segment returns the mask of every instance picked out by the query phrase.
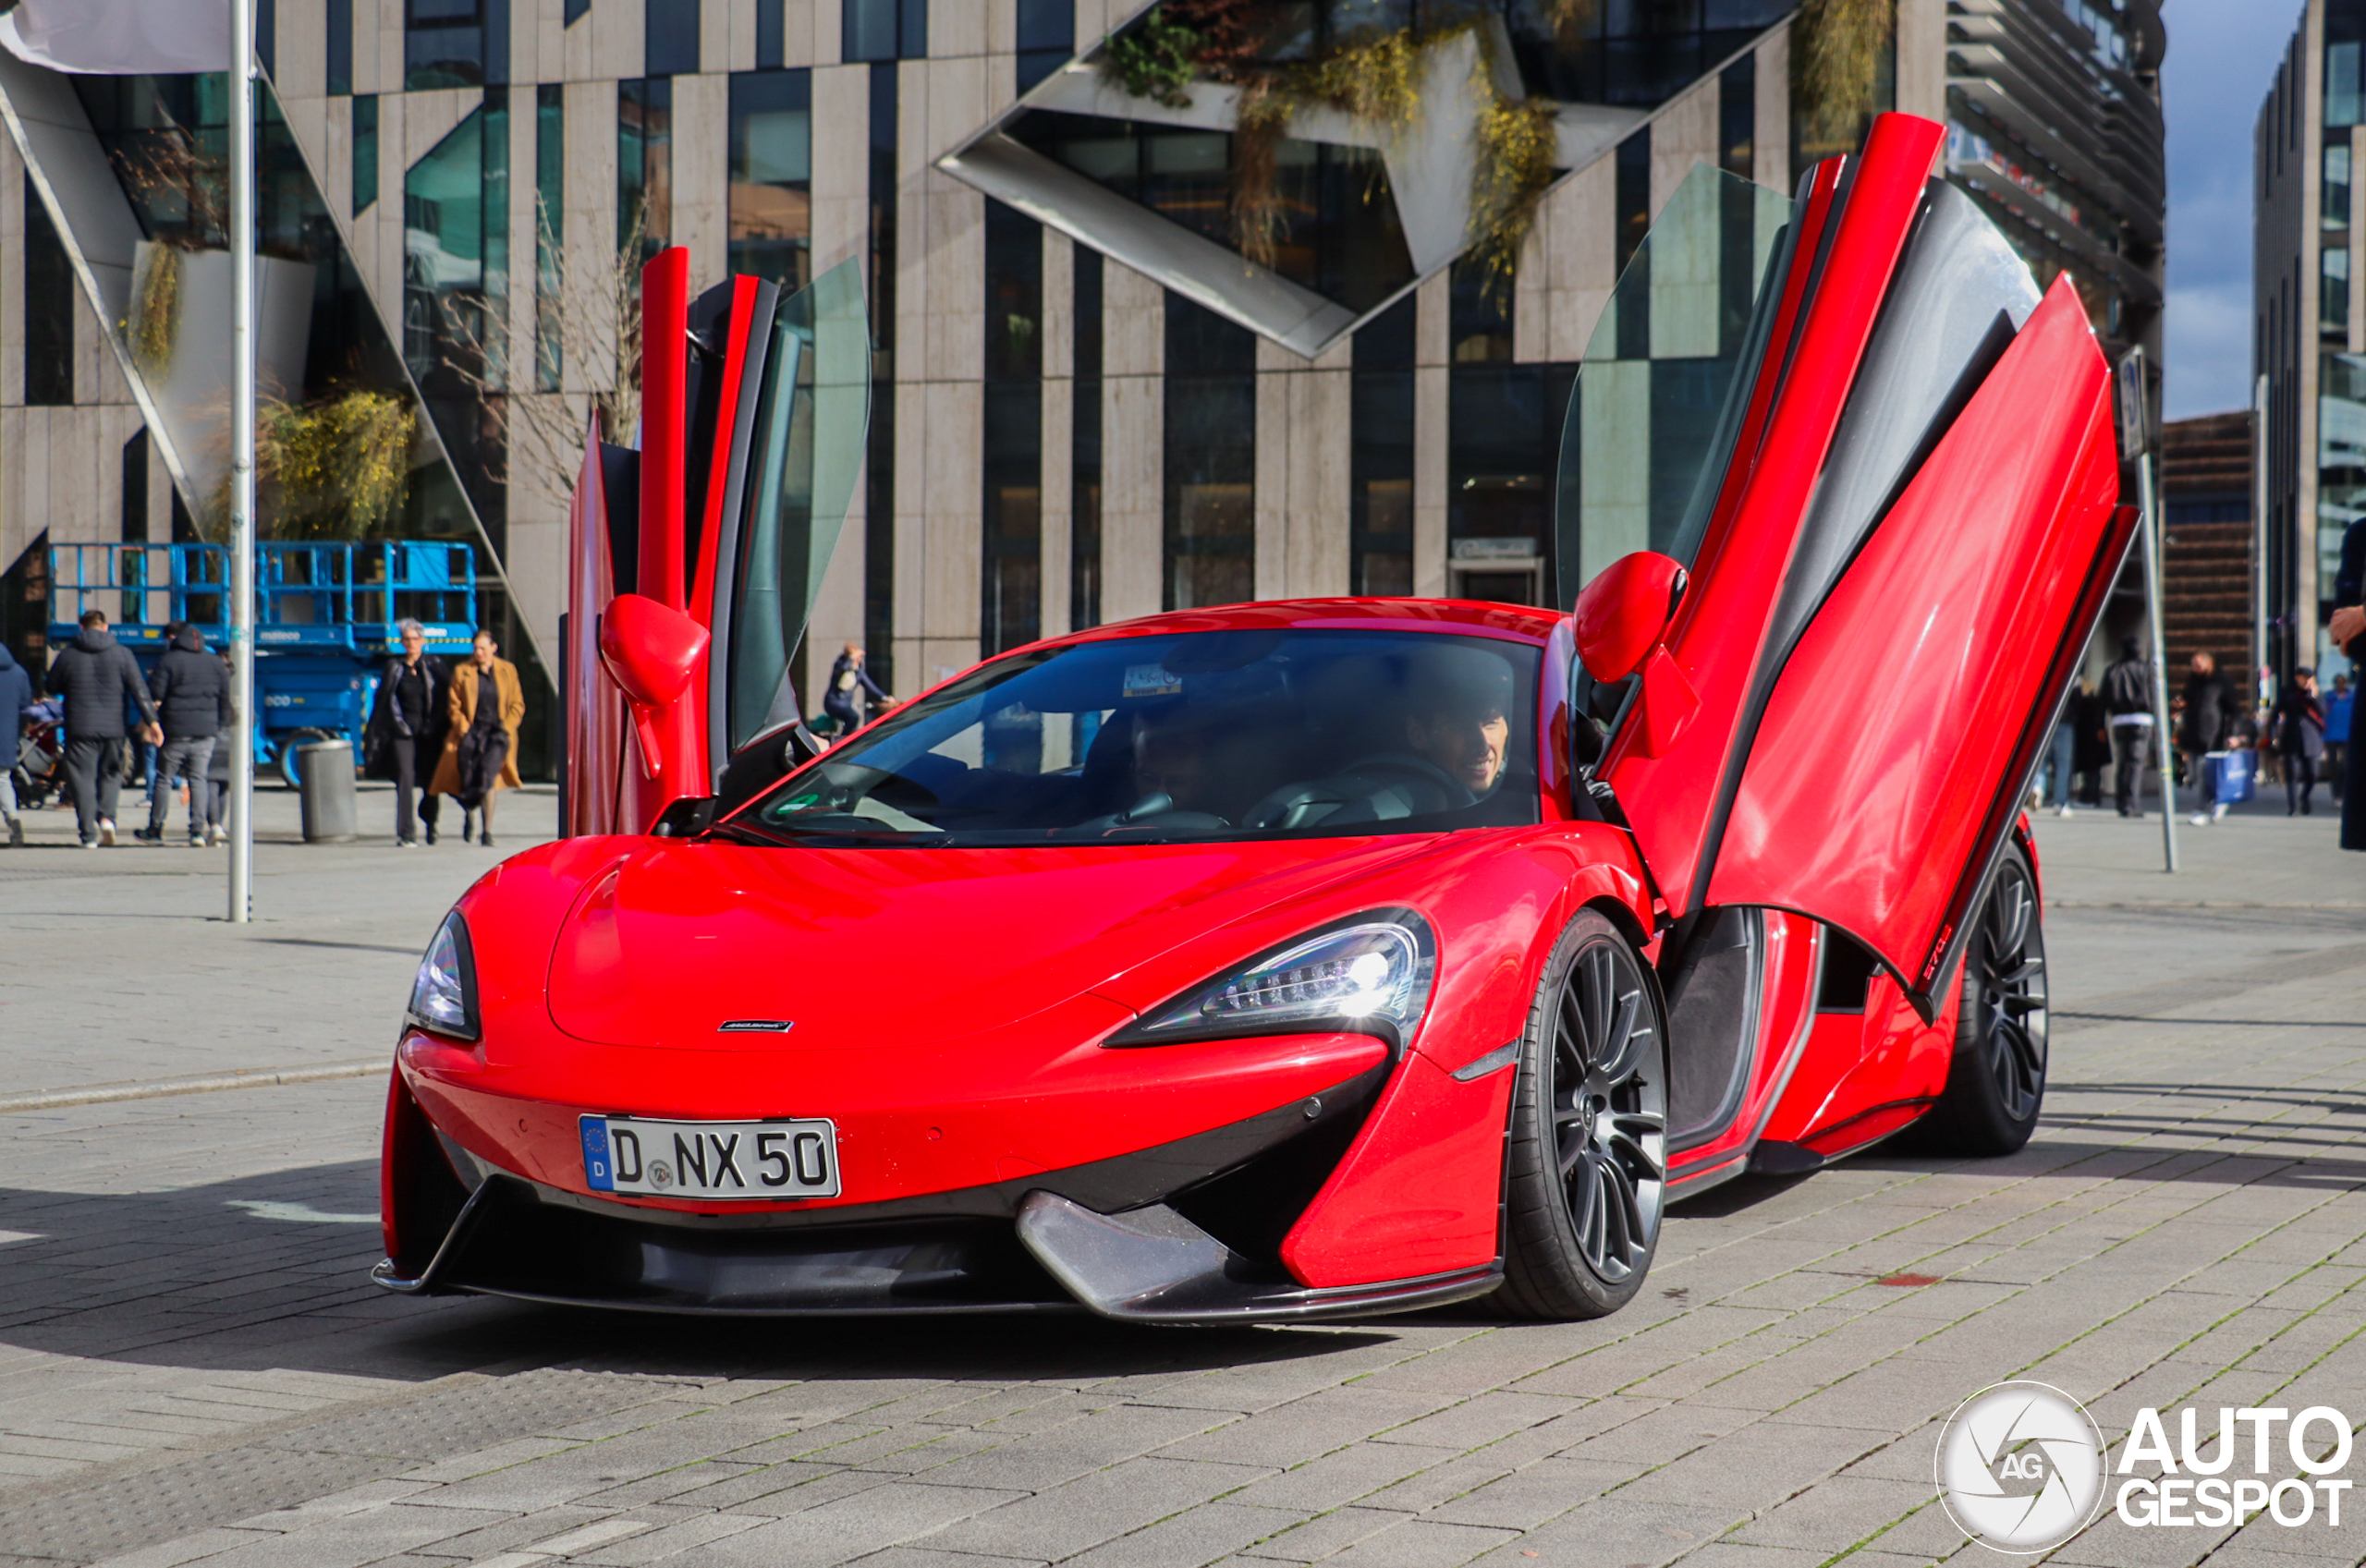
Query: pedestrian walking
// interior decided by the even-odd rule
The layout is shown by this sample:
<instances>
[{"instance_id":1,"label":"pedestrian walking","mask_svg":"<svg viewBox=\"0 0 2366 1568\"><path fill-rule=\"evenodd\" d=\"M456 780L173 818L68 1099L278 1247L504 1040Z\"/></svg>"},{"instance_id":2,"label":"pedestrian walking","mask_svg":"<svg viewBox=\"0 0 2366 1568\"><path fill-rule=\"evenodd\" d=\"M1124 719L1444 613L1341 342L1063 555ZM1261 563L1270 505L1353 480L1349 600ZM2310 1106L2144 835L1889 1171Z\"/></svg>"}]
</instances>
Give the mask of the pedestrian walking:
<instances>
[{"instance_id":1,"label":"pedestrian walking","mask_svg":"<svg viewBox=\"0 0 2366 1568\"><path fill-rule=\"evenodd\" d=\"M2293 680L2279 693L2271 721L2275 750L2283 760L2288 816L2311 814L2311 798L2324 749L2325 717L2311 667L2296 668Z\"/></svg>"},{"instance_id":2,"label":"pedestrian walking","mask_svg":"<svg viewBox=\"0 0 2366 1568\"><path fill-rule=\"evenodd\" d=\"M2139 639L2132 634L2121 638L2121 658L2106 668L2102 691L2115 755L2115 799L2120 817L2140 817L2140 782L2154 722L2150 665L2139 653Z\"/></svg>"},{"instance_id":3,"label":"pedestrian walking","mask_svg":"<svg viewBox=\"0 0 2366 1568\"><path fill-rule=\"evenodd\" d=\"M151 791L149 825L133 835L147 842L161 844L173 796L172 781L177 776L189 784L188 843L191 847L211 846L218 831L211 806L212 790L208 773L217 739L231 715L230 686L220 660L208 649L201 632L193 625L180 627L149 680L164 739L159 755L157 782Z\"/></svg>"},{"instance_id":4,"label":"pedestrian walking","mask_svg":"<svg viewBox=\"0 0 2366 1568\"><path fill-rule=\"evenodd\" d=\"M2328 638L2356 667L2366 656L2366 516L2348 523L2333 587L2334 609L2326 627ZM2346 766L2342 795L2340 846L2345 850L2366 851L2366 748L2345 742Z\"/></svg>"},{"instance_id":5,"label":"pedestrian walking","mask_svg":"<svg viewBox=\"0 0 2366 1568\"><path fill-rule=\"evenodd\" d=\"M14 773L22 756L23 716L36 702L31 675L18 663L5 644L0 644L0 725L5 725L5 733L0 735L0 818L4 818L8 847L23 845L23 831L14 784Z\"/></svg>"},{"instance_id":6,"label":"pedestrian walking","mask_svg":"<svg viewBox=\"0 0 2366 1568\"><path fill-rule=\"evenodd\" d=\"M425 651L425 629L417 620L407 618L398 623L399 655L386 660L380 673L377 692L364 738L365 775L392 781L396 786L396 846L416 846L423 830L425 845L434 845L440 810L439 796L427 789L431 760L440 758L446 732L451 672L445 661Z\"/></svg>"},{"instance_id":7,"label":"pedestrian walking","mask_svg":"<svg viewBox=\"0 0 2366 1568\"><path fill-rule=\"evenodd\" d=\"M2074 730L2072 773L2077 784L2076 803L2099 808L2103 802L2103 781L2113 757L2107 709L2093 683L2081 678L2068 705Z\"/></svg>"},{"instance_id":8,"label":"pedestrian walking","mask_svg":"<svg viewBox=\"0 0 2366 1568\"><path fill-rule=\"evenodd\" d=\"M2200 826L2224 818L2227 807L2217 799L2206 760L2208 754L2227 749L2236 711L2233 691L2210 653L2198 650L2192 657L2183 693L2183 710L2177 738L2194 783L2196 809L2191 821Z\"/></svg>"},{"instance_id":9,"label":"pedestrian walking","mask_svg":"<svg viewBox=\"0 0 2366 1568\"><path fill-rule=\"evenodd\" d=\"M479 628L474 635L471 658L453 672L446 702L447 731L432 787L435 793L457 796L463 808L462 842L470 839L470 812L482 813L477 842L491 847L494 795L501 789L521 786L516 762L518 731L524 714L523 688L514 663L498 657L496 638L488 628Z\"/></svg>"},{"instance_id":10,"label":"pedestrian walking","mask_svg":"<svg viewBox=\"0 0 2366 1568\"><path fill-rule=\"evenodd\" d=\"M2348 743L2354 698L2349 677L2344 674L2334 677L2326 700L2325 751L2323 773L2335 802L2339 805L2345 795L2347 751Z\"/></svg>"},{"instance_id":11,"label":"pedestrian walking","mask_svg":"<svg viewBox=\"0 0 2366 1568\"><path fill-rule=\"evenodd\" d=\"M892 698L879 687L867 671L865 649L848 640L833 665L823 701L823 713L837 723L836 736L843 736L866 723L868 704L892 702Z\"/></svg>"},{"instance_id":12,"label":"pedestrian walking","mask_svg":"<svg viewBox=\"0 0 2366 1568\"><path fill-rule=\"evenodd\" d=\"M2077 736L2073 699L2066 700L2048 743L2044 787L2039 805L2053 808L2062 818L2072 815L2071 799Z\"/></svg>"},{"instance_id":13,"label":"pedestrian walking","mask_svg":"<svg viewBox=\"0 0 2366 1568\"><path fill-rule=\"evenodd\" d=\"M113 638L103 612L91 609L81 615L77 636L58 652L48 673L47 689L65 700L66 771L76 810L80 843L85 849L116 845L115 813L119 797L127 731L127 702L136 710L141 737L154 741L162 738L152 700L131 653Z\"/></svg>"}]
</instances>

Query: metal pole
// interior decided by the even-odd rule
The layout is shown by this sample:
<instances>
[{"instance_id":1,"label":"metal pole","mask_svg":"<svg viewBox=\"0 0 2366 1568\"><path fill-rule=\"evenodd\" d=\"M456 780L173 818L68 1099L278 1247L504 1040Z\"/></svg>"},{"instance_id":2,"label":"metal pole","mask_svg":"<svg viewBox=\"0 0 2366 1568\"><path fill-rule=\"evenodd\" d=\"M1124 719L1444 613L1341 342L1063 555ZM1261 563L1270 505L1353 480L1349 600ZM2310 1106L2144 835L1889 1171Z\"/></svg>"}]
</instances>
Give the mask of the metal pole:
<instances>
[{"instance_id":1,"label":"metal pole","mask_svg":"<svg viewBox=\"0 0 2366 1568\"><path fill-rule=\"evenodd\" d=\"M2154 689L2154 730L2157 737L2161 773L2165 870L2173 873L2179 869L2176 828L2177 807L2174 793L2173 739L2170 729L2162 587L2163 570L2155 501L2153 459L2149 453L2138 459L2140 510L2140 546L2144 555L2148 616Z\"/></svg>"},{"instance_id":2,"label":"metal pole","mask_svg":"<svg viewBox=\"0 0 2366 1568\"><path fill-rule=\"evenodd\" d=\"M255 566L255 459L256 369L252 316L255 243L254 174L253 0L231 0L229 182L232 259L233 435L231 513L231 637L236 717L230 762L228 919L246 924L251 917L254 689L253 675Z\"/></svg>"},{"instance_id":3,"label":"metal pole","mask_svg":"<svg viewBox=\"0 0 2366 1568\"><path fill-rule=\"evenodd\" d=\"M2256 700L2265 700L2268 695L2267 664L2268 495L2269 492L2269 377L2261 373L2255 383L2252 499L2253 514L2253 623L2251 683Z\"/></svg>"}]
</instances>

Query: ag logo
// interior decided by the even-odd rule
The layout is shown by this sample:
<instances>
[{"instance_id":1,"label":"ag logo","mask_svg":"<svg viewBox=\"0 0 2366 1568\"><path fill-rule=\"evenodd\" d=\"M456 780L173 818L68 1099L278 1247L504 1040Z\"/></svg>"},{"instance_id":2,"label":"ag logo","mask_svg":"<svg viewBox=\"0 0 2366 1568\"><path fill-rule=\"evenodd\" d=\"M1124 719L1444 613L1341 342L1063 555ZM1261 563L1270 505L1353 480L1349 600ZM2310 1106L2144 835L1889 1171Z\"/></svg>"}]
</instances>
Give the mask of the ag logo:
<instances>
[{"instance_id":1,"label":"ag logo","mask_svg":"<svg viewBox=\"0 0 2366 1568\"><path fill-rule=\"evenodd\" d=\"M2079 1533L2095 1516L2103 1500L2104 1445L2099 1430L2081 1405L2059 1390L2033 1381L2008 1381L1982 1391L1961 1404L1941 1431L1935 1459L1937 1489L1952 1520L1970 1538L2003 1553L2033 1554L2052 1550Z\"/></svg>"}]
</instances>

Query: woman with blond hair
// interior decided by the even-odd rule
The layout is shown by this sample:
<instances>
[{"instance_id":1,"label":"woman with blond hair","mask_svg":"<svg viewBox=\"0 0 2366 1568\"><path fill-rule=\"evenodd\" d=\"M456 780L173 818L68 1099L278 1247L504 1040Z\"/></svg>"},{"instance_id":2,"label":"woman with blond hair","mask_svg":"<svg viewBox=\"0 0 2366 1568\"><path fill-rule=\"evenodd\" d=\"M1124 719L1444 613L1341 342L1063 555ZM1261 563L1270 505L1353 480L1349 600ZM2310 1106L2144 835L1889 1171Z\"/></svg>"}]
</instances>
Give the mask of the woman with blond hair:
<instances>
[{"instance_id":1,"label":"woman with blond hair","mask_svg":"<svg viewBox=\"0 0 2366 1568\"><path fill-rule=\"evenodd\" d=\"M446 700L448 722L444 748L431 788L433 794L457 796L463 808L462 842L470 837L470 812L482 812L478 842L491 847L494 794L501 789L519 787L521 781L515 763L518 728L524 714L522 686L515 664L497 656L497 641L490 629L480 627L474 634L471 658L453 670Z\"/></svg>"}]
</instances>

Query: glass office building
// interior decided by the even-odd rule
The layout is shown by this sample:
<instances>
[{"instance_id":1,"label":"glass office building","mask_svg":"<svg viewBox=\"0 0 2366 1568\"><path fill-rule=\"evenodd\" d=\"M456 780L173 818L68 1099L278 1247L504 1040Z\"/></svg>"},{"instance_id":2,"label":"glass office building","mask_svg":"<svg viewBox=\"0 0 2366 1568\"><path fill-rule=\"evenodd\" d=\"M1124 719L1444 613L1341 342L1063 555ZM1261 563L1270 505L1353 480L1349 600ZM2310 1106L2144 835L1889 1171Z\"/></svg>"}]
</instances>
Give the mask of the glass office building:
<instances>
[{"instance_id":1,"label":"glass office building","mask_svg":"<svg viewBox=\"0 0 2366 1568\"><path fill-rule=\"evenodd\" d=\"M1557 28L1538 0L1275 0L1262 31L1181 91L1133 91L1103 62L1149 6L1124 0L280 0L264 9L266 310L287 350L266 371L291 403L364 387L415 400L422 423L402 531L480 540L501 580L489 602L526 662L555 672L569 486L587 421L632 440L630 313L636 264L665 245L687 246L701 284L746 271L794 287L852 258L865 276L877 387L862 480L811 629L809 679L848 640L899 695L985 654L1105 620L1254 597L1374 592L1541 600L1565 577L1551 480L1579 363L1643 229L1701 163L1784 193L1831 136L1792 123L1792 0L1646 0L1587 7ZM218 433L188 418L171 388L201 367L142 349L129 325L166 249L193 289L222 246L220 79L69 79L0 57L11 136L0 139L0 218L9 303L0 327L0 636L38 657L22 589L45 540L165 539L202 528L219 481ZM1876 99L1950 124L1947 172L1992 207L2042 275L2070 271L2116 345L2156 333L2159 131L2148 76L2160 46L2150 1L1899 0ZM1409 27L1421 43L1418 115L1393 128L1302 111L1264 140L1239 131L1241 81ZM1468 240L1476 61L1497 97L1549 115L1552 176L1517 254L1491 264ZM1710 289L1688 302L1661 290L1618 359L1665 388L1667 433L1683 422L1686 367L1720 345L1736 305Z\"/></svg>"}]
</instances>

